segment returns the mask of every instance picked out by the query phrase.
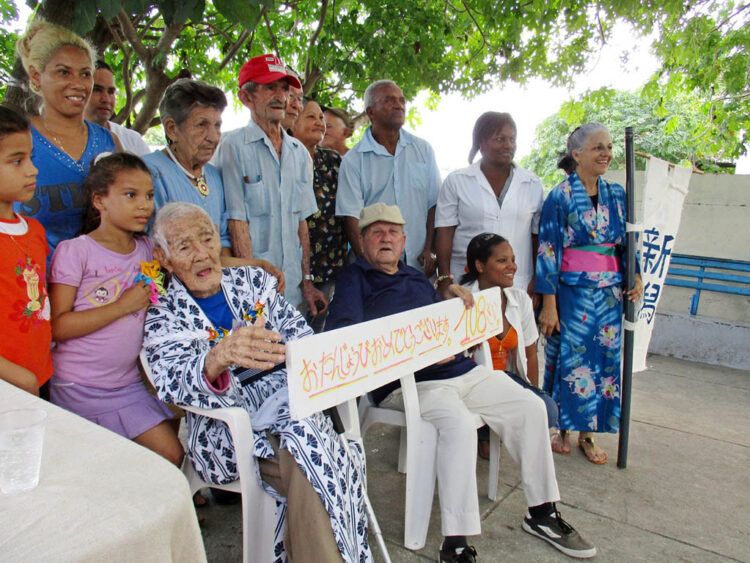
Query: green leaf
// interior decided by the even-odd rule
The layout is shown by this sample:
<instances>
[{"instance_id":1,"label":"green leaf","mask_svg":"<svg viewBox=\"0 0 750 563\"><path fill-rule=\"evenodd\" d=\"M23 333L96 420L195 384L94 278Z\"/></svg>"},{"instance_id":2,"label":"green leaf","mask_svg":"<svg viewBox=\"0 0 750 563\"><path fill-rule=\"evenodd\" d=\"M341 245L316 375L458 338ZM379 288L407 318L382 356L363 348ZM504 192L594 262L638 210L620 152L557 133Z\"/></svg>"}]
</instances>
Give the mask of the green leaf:
<instances>
[{"instance_id":1,"label":"green leaf","mask_svg":"<svg viewBox=\"0 0 750 563\"><path fill-rule=\"evenodd\" d=\"M73 4L74 15L71 29L80 35L85 35L94 28L96 21L97 11L95 2L91 0L84 0Z\"/></svg>"},{"instance_id":2,"label":"green leaf","mask_svg":"<svg viewBox=\"0 0 750 563\"><path fill-rule=\"evenodd\" d=\"M111 21L119 12L122 8L122 3L118 0L98 0L97 4L100 10L102 16L105 21Z\"/></svg>"},{"instance_id":3,"label":"green leaf","mask_svg":"<svg viewBox=\"0 0 750 563\"><path fill-rule=\"evenodd\" d=\"M214 5L217 11L223 15L229 20L235 21L240 24L246 29L251 30L255 28L261 11L260 3L255 0L249 1L227 0L215 0Z\"/></svg>"}]
</instances>

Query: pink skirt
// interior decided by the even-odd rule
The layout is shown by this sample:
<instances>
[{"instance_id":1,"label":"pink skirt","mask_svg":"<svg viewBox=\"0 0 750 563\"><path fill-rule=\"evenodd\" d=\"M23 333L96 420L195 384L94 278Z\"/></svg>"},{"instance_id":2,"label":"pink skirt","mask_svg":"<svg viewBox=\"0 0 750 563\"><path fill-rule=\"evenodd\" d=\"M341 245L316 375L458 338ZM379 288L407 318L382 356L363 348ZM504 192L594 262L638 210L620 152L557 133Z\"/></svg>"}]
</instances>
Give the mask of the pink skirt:
<instances>
[{"instance_id":1,"label":"pink skirt","mask_svg":"<svg viewBox=\"0 0 750 563\"><path fill-rule=\"evenodd\" d=\"M149 393L142 381L117 389L103 389L85 386L77 383L62 381L53 376L50 382L50 398L51 402L129 439L135 438L166 420L173 418L173 414L165 404Z\"/></svg>"}]
</instances>

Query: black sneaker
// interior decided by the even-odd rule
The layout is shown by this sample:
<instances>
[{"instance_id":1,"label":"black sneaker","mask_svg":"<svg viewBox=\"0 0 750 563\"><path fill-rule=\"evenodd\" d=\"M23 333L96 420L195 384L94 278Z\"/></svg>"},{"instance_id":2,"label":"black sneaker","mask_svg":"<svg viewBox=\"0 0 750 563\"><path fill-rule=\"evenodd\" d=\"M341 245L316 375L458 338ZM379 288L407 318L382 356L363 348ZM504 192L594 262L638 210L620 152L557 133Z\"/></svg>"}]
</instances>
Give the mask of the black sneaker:
<instances>
[{"instance_id":1,"label":"black sneaker","mask_svg":"<svg viewBox=\"0 0 750 563\"><path fill-rule=\"evenodd\" d=\"M555 510L543 518L532 518L528 512L524 519L522 526L525 531L546 541L565 554L574 558L590 558L595 556L597 552L596 548L579 534L572 526L561 518L559 511Z\"/></svg>"},{"instance_id":2,"label":"black sneaker","mask_svg":"<svg viewBox=\"0 0 750 563\"><path fill-rule=\"evenodd\" d=\"M463 547L450 549L445 550L441 548L439 555L438 563L475 563L477 555L476 549L472 546L467 546Z\"/></svg>"}]
</instances>

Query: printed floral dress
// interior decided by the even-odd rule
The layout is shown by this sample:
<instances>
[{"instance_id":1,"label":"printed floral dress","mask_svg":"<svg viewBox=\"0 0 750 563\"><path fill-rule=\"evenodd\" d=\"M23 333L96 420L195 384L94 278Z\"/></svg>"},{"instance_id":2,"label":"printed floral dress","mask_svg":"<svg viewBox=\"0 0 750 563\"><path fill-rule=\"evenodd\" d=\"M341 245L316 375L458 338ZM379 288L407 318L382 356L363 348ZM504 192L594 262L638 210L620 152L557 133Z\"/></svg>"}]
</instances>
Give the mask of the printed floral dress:
<instances>
[{"instance_id":1,"label":"printed floral dress","mask_svg":"<svg viewBox=\"0 0 750 563\"><path fill-rule=\"evenodd\" d=\"M552 191L545 201L541 216L537 265L536 292L556 295L561 332L547 339L543 389L552 395L559 405L560 429L614 433L618 431L620 414L620 358L622 319L622 289L624 265L625 227L625 191L622 186L599 179L596 209L578 176L574 173Z\"/></svg>"},{"instance_id":2,"label":"printed floral dress","mask_svg":"<svg viewBox=\"0 0 750 563\"><path fill-rule=\"evenodd\" d=\"M314 277L314 284L320 284L334 280L339 269L343 267L348 244L343 227L343 218L335 216L336 198L338 182L338 174L341 158L336 151L324 149L317 147L315 151L314 166L314 182L313 187L319 211L307 219L310 239L311 256L310 261L311 272Z\"/></svg>"},{"instance_id":3,"label":"printed floral dress","mask_svg":"<svg viewBox=\"0 0 750 563\"><path fill-rule=\"evenodd\" d=\"M174 277L167 292L148 312L145 327L144 344L154 376L154 383L160 398L166 402L180 406L194 406L208 409L239 405L250 413L254 432L254 456L261 458L272 458L274 453L265 431L279 436L280 447L289 451L320 497L331 519L332 529L344 562L372 562L367 535L367 520L364 503L364 455L358 443L349 442L350 458L333 429L330 420L319 413L297 421L290 419L286 380L286 370L282 369L243 387L232 377L228 391L218 394L209 387L202 370L205 356L219 340L210 340L214 327L180 281ZM258 301L264 306L267 317L266 328L280 333L284 342L314 334L303 318L275 289L275 279L258 268L228 268L223 270L222 289L235 318L240 318L254 310ZM188 456L199 475L208 482L222 485L238 478L234 449L227 427L223 422L187 412L186 416L188 432ZM275 562L286 561L283 541L286 499L261 480L266 491L278 501L275 543Z\"/></svg>"}]
</instances>

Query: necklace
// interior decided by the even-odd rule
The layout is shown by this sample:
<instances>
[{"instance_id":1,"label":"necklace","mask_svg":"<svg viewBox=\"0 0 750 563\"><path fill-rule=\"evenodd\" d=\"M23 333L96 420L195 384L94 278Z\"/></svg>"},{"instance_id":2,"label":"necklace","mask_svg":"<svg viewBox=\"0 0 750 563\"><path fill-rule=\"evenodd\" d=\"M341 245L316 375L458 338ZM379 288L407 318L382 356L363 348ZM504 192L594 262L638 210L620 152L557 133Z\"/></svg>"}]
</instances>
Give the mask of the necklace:
<instances>
[{"instance_id":1,"label":"necklace","mask_svg":"<svg viewBox=\"0 0 750 563\"><path fill-rule=\"evenodd\" d=\"M84 166L73 158L62 142L55 134L48 125L45 120L43 115L40 116L42 123L49 134L51 138L54 142L74 163L81 173L85 172ZM84 147L87 145L88 137L88 128L82 123L83 129L82 134L85 140Z\"/></svg>"},{"instance_id":2,"label":"necklace","mask_svg":"<svg viewBox=\"0 0 750 563\"><path fill-rule=\"evenodd\" d=\"M194 175L181 165L181 164L168 146L165 146L166 150L168 154L173 161L191 181L195 182L197 191L204 197L208 197L210 190L203 173L198 177Z\"/></svg>"}]
</instances>

